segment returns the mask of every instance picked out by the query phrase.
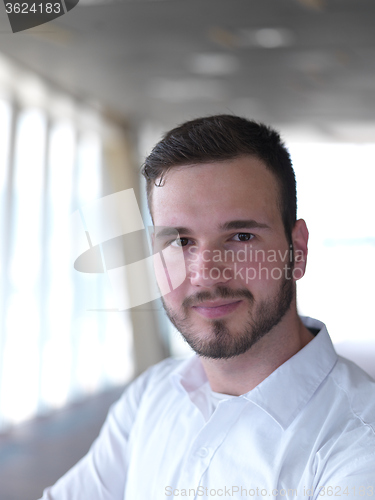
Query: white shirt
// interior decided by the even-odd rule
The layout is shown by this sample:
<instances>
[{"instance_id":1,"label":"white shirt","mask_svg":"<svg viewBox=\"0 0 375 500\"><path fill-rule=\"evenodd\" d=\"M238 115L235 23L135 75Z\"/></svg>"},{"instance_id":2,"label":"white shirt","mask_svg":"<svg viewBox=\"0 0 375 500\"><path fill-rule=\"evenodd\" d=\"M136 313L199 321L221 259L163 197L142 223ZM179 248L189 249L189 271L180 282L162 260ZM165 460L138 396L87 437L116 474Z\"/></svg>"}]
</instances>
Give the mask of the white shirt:
<instances>
[{"instance_id":1,"label":"white shirt","mask_svg":"<svg viewBox=\"0 0 375 500\"><path fill-rule=\"evenodd\" d=\"M45 490L43 500L153 500L179 498L243 498L360 499L375 496L375 382L357 366L336 354L325 326L316 320L303 318L306 327L320 330L316 337L250 392L241 396L220 398L214 409L206 377L198 356L182 361L169 359L151 368L128 387L119 401L113 405L99 436L86 456L52 487Z\"/></svg>"}]
</instances>

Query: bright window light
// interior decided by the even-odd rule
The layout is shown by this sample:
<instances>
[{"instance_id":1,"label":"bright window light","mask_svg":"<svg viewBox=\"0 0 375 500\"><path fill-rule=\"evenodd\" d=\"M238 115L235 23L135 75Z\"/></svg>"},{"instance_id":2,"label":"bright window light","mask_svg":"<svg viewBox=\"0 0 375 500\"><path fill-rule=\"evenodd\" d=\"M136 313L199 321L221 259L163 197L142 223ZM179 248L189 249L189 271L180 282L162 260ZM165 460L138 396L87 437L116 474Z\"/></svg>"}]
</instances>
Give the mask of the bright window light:
<instances>
[{"instance_id":1,"label":"bright window light","mask_svg":"<svg viewBox=\"0 0 375 500\"><path fill-rule=\"evenodd\" d=\"M8 305L5 315L6 336L4 342L4 359L1 390L3 395L1 412L6 422L17 422L35 413L38 405L39 377L39 347L40 325L39 309L40 291L40 273L42 250L41 242L42 234L42 213L45 159L46 120L42 112L34 109L28 109L21 114L17 124L12 207L14 216L11 234L7 235L11 243L10 280L11 286L8 297Z\"/></svg>"},{"instance_id":2,"label":"bright window light","mask_svg":"<svg viewBox=\"0 0 375 500\"><path fill-rule=\"evenodd\" d=\"M71 214L73 190L73 174L75 163L75 132L73 126L70 122L58 122L51 128L48 164L49 174L48 197L48 220L49 234L48 255L48 292L46 301L48 314L46 338L43 348L43 356L41 386L41 396L44 404L55 407L63 405L68 399L70 387L71 353L70 344L71 340L70 333L72 319L73 299L74 290L73 285L73 272L71 256Z\"/></svg>"},{"instance_id":3,"label":"bright window light","mask_svg":"<svg viewBox=\"0 0 375 500\"><path fill-rule=\"evenodd\" d=\"M375 338L375 331L372 319L373 304L375 303L375 292L373 284L375 280L375 199L372 188L375 184L375 144L362 145L342 144L309 144L289 144L297 179L298 205L298 216L305 219L310 233L309 253L306 276L298 283L298 300L300 314L316 317L326 323L334 342L349 340L369 340Z\"/></svg>"},{"instance_id":4,"label":"bright window light","mask_svg":"<svg viewBox=\"0 0 375 500\"><path fill-rule=\"evenodd\" d=\"M42 224L42 208L43 200L46 138L46 122L44 114L39 110L28 110L20 115L17 128L14 174L13 199L13 211L14 215L13 230L13 240L12 257L10 265L10 276L13 286L17 289L23 289L27 286L32 294L40 275Z\"/></svg>"},{"instance_id":5,"label":"bright window light","mask_svg":"<svg viewBox=\"0 0 375 500\"><path fill-rule=\"evenodd\" d=\"M36 412L38 407L39 385L39 367L40 363L39 346L39 335L40 329L39 306L37 298L25 290L11 295L7 312L6 330L7 334L4 345L4 355L1 387L2 395L2 419L9 424L14 424L33 416Z\"/></svg>"},{"instance_id":6,"label":"bright window light","mask_svg":"<svg viewBox=\"0 0 375 500\"><path fill-rule=\"evenodd\" d=\"M134 369L132 343L132 327L130 315L116 312L108 312L106 320L106 329L102 349L102 356L104 361L106 378L110 384L119 384L124 383L131 379Z\"/></svg>"},{"instance_id":7,"label":"bright window light","mask_svg":"<svg viewBox=\"0 0 375 500\"><path fill-rule=\"evenodd\" d=\"M0 99L0 135L1 139L0 158L0 235L5 231L6 213L6 188L8 169L9 143L10 143L11 114L11 106L5 101ZM0 276L3 275L3 271L2 267L3 263L4 244L6 244L3 238L0 242Z\"/></svg>"},{"instance_id":8,"label":"bright window light","mask_svg":"<svg viewBox=\"0 0 375 500\"><path fill-rule=\"evenodd\" d=\"M0 149L0 193L3 194L7 177L7 171L9 151L10 130L11 120L11 108L8 102L0 99L0 131L1 143L2 147Z\"/></svg>"},{"instance_id":9,"label":"bright window light","mask_svg":"<svg viewBox=\"0 0 375 500\"><path fill-rule=\"evenodd\" d=\"M94 392L100 388L101 384L101 378L102 374L100 369L103 365L102 360L101 345L99 333L99 324L97 316L92 314L83 316L78 321L78 327L79 336L76 347L76 354L78 359L77 366L77 381L81 389L85 392Z\"/></svg>"},{"instance_id":10,"label":"bright window light","mask_svg":"<svg viewBox=\"0 0 375 500\"><path fill-rule=\"evenodd\" d=\"M79 167L78 190L78 195L80 206L99 197L101 190L101 173L100 169L101 165L101 143L99 135L93 131L85 133L81 137L78 146L78 163Z\"/></svg>"},{"instance_id":11,"label":"bright window light","mask_svg":"<svg viewBox=\"0 0 375 500\"><path fill-rule=\"evenodd\" d=\"M97 112L79 108L69 96L57 97L52 92L44 93L42 87L29 85L31 80L23 79L24 98L18 102L19 111L13 128L12 120L13 106L0 97L0 131L2 142L0 153L0 268L2 279L0 283L0 430L31 417L62 406L87 393L101 390L128 381L133 374L131 317L117 312L106 273L79 273L74 269L72 252L73 248L72 213L86 204L102 196L102 149L103 133L101 119ZM2 88L0 77L0 96Z\"/></svg>"}]
</instances>

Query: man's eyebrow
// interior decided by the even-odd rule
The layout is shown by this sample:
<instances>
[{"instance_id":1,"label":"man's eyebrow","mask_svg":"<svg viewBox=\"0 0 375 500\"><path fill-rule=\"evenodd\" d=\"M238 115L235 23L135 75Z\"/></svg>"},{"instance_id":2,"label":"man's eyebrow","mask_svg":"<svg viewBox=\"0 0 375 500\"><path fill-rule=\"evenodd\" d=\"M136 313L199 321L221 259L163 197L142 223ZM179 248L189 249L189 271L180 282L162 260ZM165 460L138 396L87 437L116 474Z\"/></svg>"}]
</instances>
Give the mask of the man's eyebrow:
<instances>
[{"instance_id":1,"label":"man's eyebrow","mask_svg":"<svg viewBox=\"0 0 375 500\"><path fill-rule=\"evenodd\" d=\"M229 221L219 225L219 231L227 231L241 229L268 229L271 227L266 224L251 219L249 220L237 220ZM155 227L155 238L163 238L172 236L176 237L178 235L182 234L187 236L193 234L193 231L191 229L184 227L178 227L167 226L163 227Z\"/></svg>"},{"instance_id":2,"label":"man's eyebrow","mask_svg":"<svg viewBox=\"0 0 375 500\"><path fill-rule=\"evenodd\" d=\"M192 231L187 228L183 227L176 227L167 226L163 227L155 227L155 237L157 238L173 236L177 236L179 234L183 234L188 235L192 234Z\"/></svg>"},{"instance_id":3,"label":"man's eyebrow","mask_svg":"<svg viewBox=\"0 0 375 500\"><path fill-rule=\"evenodd\" d=\"M219 228L221 231L225 231L241 229L267 229L271 228L267 224L255 221L256 220L251 219L249 220L237 220L229 221L225 223L220 225Z\"/></svg>"}]
</instances>

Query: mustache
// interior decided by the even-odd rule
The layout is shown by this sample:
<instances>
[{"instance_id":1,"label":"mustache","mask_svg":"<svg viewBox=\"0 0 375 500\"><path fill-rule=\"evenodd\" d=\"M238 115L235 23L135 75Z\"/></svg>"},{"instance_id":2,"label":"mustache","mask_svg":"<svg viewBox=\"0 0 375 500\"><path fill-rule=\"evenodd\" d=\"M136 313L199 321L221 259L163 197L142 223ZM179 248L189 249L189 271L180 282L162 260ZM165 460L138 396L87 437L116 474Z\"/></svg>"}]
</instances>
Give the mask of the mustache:
<instances>
[{"instance_id":1,"label":"mustache","mask_svg":"<svg viewBox=\"0 0 375 500\"><path fill-rule=\"evenodd\" d=\"M217 287L214 292L206 291L199 292L190 296L185 298L182 303L182 307L186 308L198 305L205 301L220 299L240 299L244 298L249 300L252 304L254 301L254 296L249 290L245 289L238 289L234 290L227 287Z\"/></svg>"}]
</instances>

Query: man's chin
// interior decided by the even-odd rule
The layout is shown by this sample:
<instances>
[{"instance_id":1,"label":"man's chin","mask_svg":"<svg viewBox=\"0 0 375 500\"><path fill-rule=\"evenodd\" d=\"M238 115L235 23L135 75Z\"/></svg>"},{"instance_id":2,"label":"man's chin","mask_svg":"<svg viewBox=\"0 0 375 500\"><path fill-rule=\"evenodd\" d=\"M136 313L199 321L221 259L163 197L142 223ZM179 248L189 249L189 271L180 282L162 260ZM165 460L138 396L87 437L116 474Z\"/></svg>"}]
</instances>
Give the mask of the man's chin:
<instances>
[{"instance_id":1,"label":"man's chin","mask_svg":"<svg viewBox=\"0 0 375 500\"><path fill-rule=\"evenodd\" d=\"M196 354L202 357L213 359L230 359L245 353L252 347L253 343L251 333L247 329L242 335L238 332L235 332L229 328L226 321L221 320L219 321L212 321L210 326L207 330L207 325L200 330L200 334L193 335L180 328L179 330L182 336Z\"/></svg>"}]
</instances>

